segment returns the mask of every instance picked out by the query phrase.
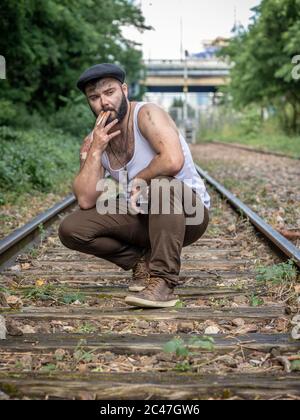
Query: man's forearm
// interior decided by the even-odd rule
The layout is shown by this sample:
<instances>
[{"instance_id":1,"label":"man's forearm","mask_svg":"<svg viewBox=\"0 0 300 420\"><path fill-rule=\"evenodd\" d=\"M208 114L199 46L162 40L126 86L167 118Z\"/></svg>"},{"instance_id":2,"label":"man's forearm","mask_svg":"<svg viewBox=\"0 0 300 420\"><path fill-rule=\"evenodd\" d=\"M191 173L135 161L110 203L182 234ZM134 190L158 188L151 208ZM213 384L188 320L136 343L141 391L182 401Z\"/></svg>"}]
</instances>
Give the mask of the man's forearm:
<instances>
[{"instance_id":1,"label":"man's forearm","mask_svg":"<svg viewBox=\"0 0 300 420\"><path fill-rule=\"evenodd\" d=\"M150 185L151 180L160 175L170 176L174 176L181 170L182 166L179 162L173 162L172 160L167 158L162 155L157 155L150 163L149 165L137 174L135 178L139 178L145 180Z\"/></svg>"},{"instance_id":2,"label":"man's forearm","mask_svg":"<svg viewBox=\"0 0 300 420\"><path fill-rule=\"evenodd\" d=\"M98 149L92 146L89 151L86 159L81 165L81 169L79 173L75 179L73 185L73 191L77 198L80 207L84 209L92 208L96 203L97 199L101 194L96 189L97 184L100 180L104 178L104 169L101 163L102 152Z\"/></svg>"}]
</instances>

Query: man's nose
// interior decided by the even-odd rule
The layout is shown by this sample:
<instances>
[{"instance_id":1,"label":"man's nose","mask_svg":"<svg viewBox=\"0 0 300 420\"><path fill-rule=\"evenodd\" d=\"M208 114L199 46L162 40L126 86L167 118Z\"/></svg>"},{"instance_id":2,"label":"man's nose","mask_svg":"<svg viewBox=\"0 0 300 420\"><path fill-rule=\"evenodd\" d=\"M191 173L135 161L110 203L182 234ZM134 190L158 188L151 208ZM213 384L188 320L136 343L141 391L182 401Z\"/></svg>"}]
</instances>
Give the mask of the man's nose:
<instances>
[{"instance_id":1,"label":"man's nose","mask_svg":"<svg viewBox=\"0 0 300 420\"><path fill-rule=\"evenodd\" d=\"M108 101L105 97L103 97L101 98L100 96L100 101L101 107L104 111L105 110L110 108L110 105Z\"/></svg>"}]
</instances>

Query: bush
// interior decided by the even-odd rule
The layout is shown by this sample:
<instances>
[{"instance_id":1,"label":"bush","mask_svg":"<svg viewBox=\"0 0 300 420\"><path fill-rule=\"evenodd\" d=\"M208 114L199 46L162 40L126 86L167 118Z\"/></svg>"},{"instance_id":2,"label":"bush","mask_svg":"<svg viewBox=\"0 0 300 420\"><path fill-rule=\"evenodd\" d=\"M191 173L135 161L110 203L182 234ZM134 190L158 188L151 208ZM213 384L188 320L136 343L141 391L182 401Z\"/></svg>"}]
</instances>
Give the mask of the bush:
<instances>
[{"instance_id":1,"label":"bush","mask_svg":"<svg viewBox=\"0 0 300 420\"><path fill-rule=\"evenodd\" d=\"M245 135L255 136L261 131L262 127L262 121L261 116L258 109L257 108L249 107L242 115L240 122L240 124L241 132Z\"/></svg>"},{"instance_id":2,"label":"bush","mask_svg":"<svg viewBox=\"0 0 300 420\"><path fill-rule=\"evenodd\" d=\"M65 106L61 108L50 116L48 119L48 122L51 127L59 129L74 136L78 137L82 140L92 129L95 122L95 118L86 101L83 95L79 94L73 91L69 98L64 97L60 96L61 101L65 102Z\"/></svg>"},{"instance_id":3,"label":"bush","mask_svg":"<svg viewBox=\"0 0 300 420\"><path fill-rule=\"evenodd\" d=\"M11 101L2 99L1 101L0 99L0 125L13 124L16 118L17 114L17 112Z\"/></svg>"},{"instance_id":4,"label":"bush","mask_svg":"<svg viewBox=\"0 0 300 420\"><path fill-rule=\"evenodd\" d=\"M0 132L0 152L2 159L0 162L0 189L4 192L28 192L34 189L43 192L49 192L59 188L61 182L65 184L66 179L72 181L72 177L78 166L78 154L79 144L72 138L57 131L43 130L31 130L24 132L12 129L11 127L1 127Z\"/></svg>"}]
</instances>

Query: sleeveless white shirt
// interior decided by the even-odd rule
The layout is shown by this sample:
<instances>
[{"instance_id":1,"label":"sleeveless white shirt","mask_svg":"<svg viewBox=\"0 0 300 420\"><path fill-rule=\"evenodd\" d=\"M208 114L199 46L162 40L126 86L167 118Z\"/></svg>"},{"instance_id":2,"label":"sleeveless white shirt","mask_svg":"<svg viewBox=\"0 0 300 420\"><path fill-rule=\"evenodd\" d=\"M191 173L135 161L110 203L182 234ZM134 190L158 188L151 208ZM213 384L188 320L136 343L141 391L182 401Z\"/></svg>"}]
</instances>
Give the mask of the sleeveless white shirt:
<instances>
[{"instance_id":1,"label":"sleeveless white shirt","mask_svg":"<svg viewBox=\"0 0 300 420\"><path fill-rule=\"evenodd\" d=\"M125 172L125 167L117 170L112 169L110 165L108 156L105 150L102 156L102 164L106 171L105 176L111 175L116 181L124 186L124 191L127 191L127 201L130 197L130 193L127 190L127 182L135 178L135 176L150 164L150 163L157 154L148 141L143 136L140 131L138 124L138 113L142 106L150 102L138 102L134 110L134 153L132 159L126 165L128 180ZM180 132L180 141L185 160L182 169L174 177L183 182L193 189L200 198L203 204L209 209L210 207L210 197L207 191L204 183L202 179L197 173L189 147L183 135Z\"/></svg>"}]
</instances>

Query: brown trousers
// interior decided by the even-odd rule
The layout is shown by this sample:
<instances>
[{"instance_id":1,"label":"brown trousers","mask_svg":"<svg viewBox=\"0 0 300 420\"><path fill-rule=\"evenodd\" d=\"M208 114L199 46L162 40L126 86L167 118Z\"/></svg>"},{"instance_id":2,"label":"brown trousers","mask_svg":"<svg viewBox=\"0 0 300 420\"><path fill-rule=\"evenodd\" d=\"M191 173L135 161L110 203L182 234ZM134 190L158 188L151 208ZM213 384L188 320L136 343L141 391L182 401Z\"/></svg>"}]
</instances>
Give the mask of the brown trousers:
<instances>
[{"instance_id":1,"label":"brown trousers","mask_svg":"<svg viewBox=\"0 0 300 420\"><path fill-rule=\"evenodd\" d=\"M209 222L209 212L196 193L184 183L172 177L160 176L156 178L160 180L164 178L169 181L176 180L176 184L179 188L171 188L171 193L166 197L162 197L162 192L159 193L159 204L158 211L151 212L152 189L155 189L150 185L148 198L149 202L149 209L148 214L130 214L126 209L126 202L118 197L113 199L118 209L125 209L126 214L99 214L97 207L87 210L78 209L64 218L59 227L59 236L61 241L66 247L107 260L126 270L130 270L143 255L147 254L149 259L150 276L164 278L172 288L178 285L181 263L180 259L182 248L196 242L205 232ZM183 190L188 189L194 205L202 209L202 218L199 224L186 224L187 217L192 218L194 214L188 213L184 210L185 198ZM164 200L169 202L171 214L164 214L161 204ZM181 213L178 212L178 204L181 204Z\"/></svg>"}]
</instances>

